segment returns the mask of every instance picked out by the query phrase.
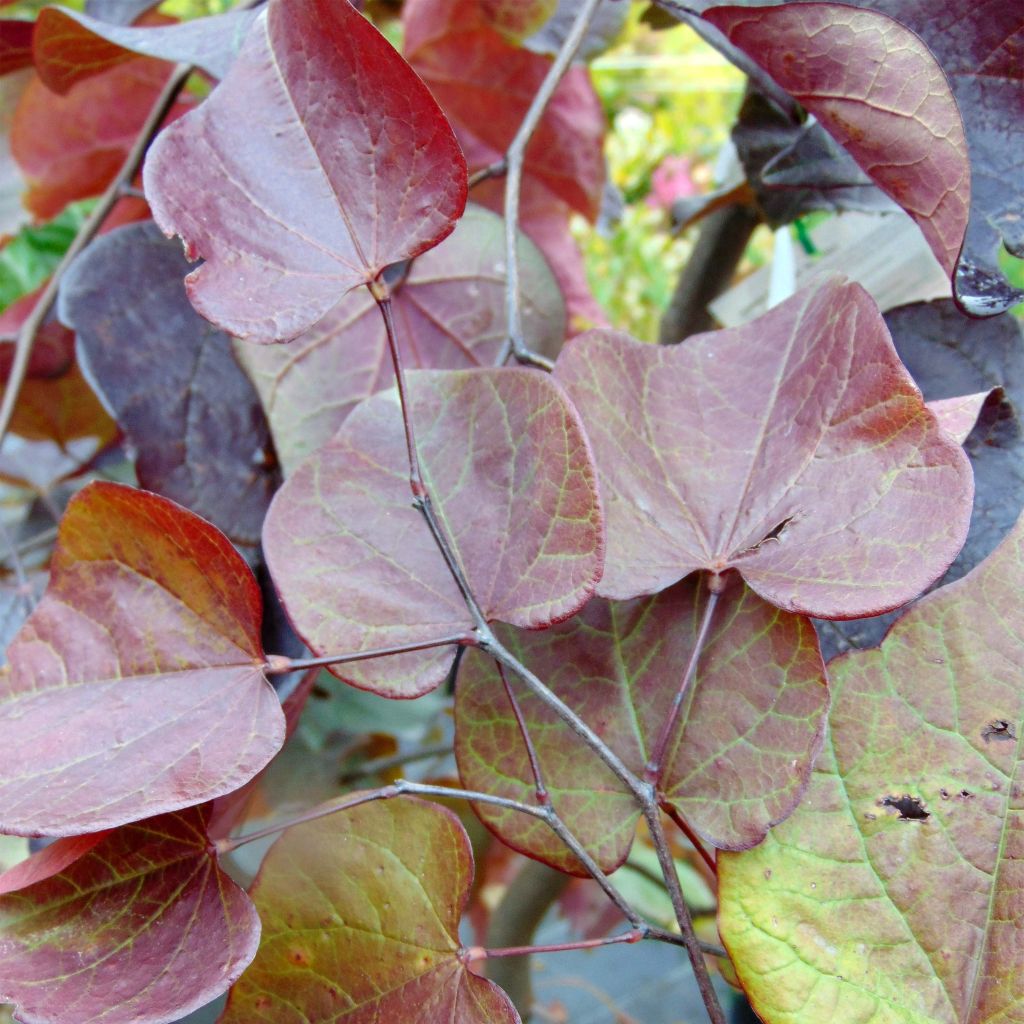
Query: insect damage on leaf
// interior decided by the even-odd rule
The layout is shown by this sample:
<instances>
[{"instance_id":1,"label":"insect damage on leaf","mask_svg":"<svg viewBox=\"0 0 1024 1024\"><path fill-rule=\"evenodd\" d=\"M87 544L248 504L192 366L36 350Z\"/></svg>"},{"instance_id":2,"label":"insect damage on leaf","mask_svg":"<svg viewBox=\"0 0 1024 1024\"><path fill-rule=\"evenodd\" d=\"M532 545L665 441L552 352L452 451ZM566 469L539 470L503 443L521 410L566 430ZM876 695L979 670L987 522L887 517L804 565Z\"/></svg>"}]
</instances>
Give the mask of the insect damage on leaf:
<instances>
[{"instance_id":1,"label":"insect damage on leaf","mask_svg":"<svg viewBox=\"0 0 1024 1024\"><path fill-rule=\"evenodd\" d=\"M899 796L885 796L879 802L881 806L893 809L898 812L900 820L911 821L923 821L931 816L919 798L904 794Z\"/></svg>"}]
</instances>

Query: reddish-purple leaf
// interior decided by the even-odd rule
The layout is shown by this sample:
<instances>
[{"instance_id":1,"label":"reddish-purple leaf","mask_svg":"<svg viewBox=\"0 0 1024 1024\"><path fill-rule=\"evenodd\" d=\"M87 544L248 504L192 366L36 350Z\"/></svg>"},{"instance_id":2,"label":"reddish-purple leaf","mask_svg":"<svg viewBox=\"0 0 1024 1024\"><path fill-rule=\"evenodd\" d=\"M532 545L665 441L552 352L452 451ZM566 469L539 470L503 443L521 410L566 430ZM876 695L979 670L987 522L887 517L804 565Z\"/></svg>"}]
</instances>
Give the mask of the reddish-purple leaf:
<instances>
[{"instance_id":1,"label":"reddish-purple leaf","mask_svg":"<svg viewBox=\"0 0 1024 1024\"><path fill-rule=\"evenodd\" d=\"M149 819L96 837L75 837L59 840L32 859L0 877L0 981L0 998L16 1003L17 1019L25 1024L99 1024L161 1024L179 1019L227 989L255 956L260 934L260 920L246 894L219 868L206 833L206 811L197 808Z\"/></svg>"},{"instance_id":2,"label":"reddish-purple leaf","mask_svg":"<svg viewBox=\"0 0 1024 1024\"><path fill-rule=\"evenodd\" d=\"M463 210L466 197L466 165L448 122L423 84L375 28L343 0L273 0L257 19L232 69L206 103L158 137L147 160L143 179L155 218L166 233L182 235L190 258L202 257L207 262L187 278L190 296L198 311L230 333L257 341L289 340L313 325L350 289L373 280L388 265L420 254L448 235Z\"/></svg>"},{"instance_id":3,"label":"reddish-purple leaf","mask_svg":"<svg viewBox=\"0 0 1024 1024\"><path fill-rule=\"evenodd\" d=\"M49 7L41 11L36 23L33 45L36 69L44 85L62 95L78 82L141 55L194 65L216 78L224 78L258 12L252 10L237 10L213 17L201 18L179 24L148 27L132 27L109 23L65 8Z\"/></svg>"},{"instance_id":4,"label":"reddish-purple leaf","mask_svg":"<svg viewBox=\"0 0 1024 1024\"><path fill-rule=\"evenodd\" d=\"M32 51L33 22L13 19L0 19L0 76L28 67L33 66Z\"/></svg>"},{"instance_id":5,"label":"reddish-purple leaf","mask_svg":"<svg viewBox=\"0 0 1024 1024\"><path fill-rule=\"evenodd\" d=\"M91 243L61 280L59 308L61 319L75 330L89 370L137 451L136 467L140 484L182 504L215 523L238 544L257 544L264 515L278 481L269 453L269 431L255 391L233 357L230 339L199 316L188 301L182 280L189 267L177 242L165 239L155 225L148 223L125 226ZM134 296L126 305L125 293Z\"/></svg>"},{"instance_id":6,"label":"reddish-purple leaf","mask_svg":"<svg viewBox=\"0 0 1024 1024\"><path fill-rule=\"evenodd\" d=\"M423 471L439 515L485 617L538 629L573 615L593 593L603 562L603 521L590 450L574 409L550 377L532 370L417 371L409 374L411 408ZM282 601L299 634L318 655L424 642L469 631L474 623L422 516L412 505L402 418L395 390L362 402L332 439L298 468L272 502L264 532L264 552ZM388 696L412 697L434 689L444 678L454 656L449 648L332 668L341 679Z\"/></svg>"},{"instance_id":7,"label":"reddish-purple leaf","mask_svg":"<svg viewBox=\"0 0 1024 1024\"><path fill-rule=\"evenodd\" d=\"M313 328L286 346L256 346L239 341L235 350L256 385L272 425L276 451L287 473L335 433L351 410L366 397L395 383L383 320L373 298L363 289L350 293ZM506 337L503 220L471 204L451 236L413 262L410 270L392 290L392 304L406 367L452 369L492 365ZM544 260L525 237L520 242L520 272L525 336L533 349L554 357L565 335L565 312L560 293Z\"/></svg>"},{"instance_id":8,"label":"reddish-purple leaf","mask_svg":"<svg viewBox=\"0 0 1024 1024\"><path fill-rule=\"evenodd\" d=\"M480 0L410 0L403 8L404 52L451 120L475 170L503 157L550 66L550 58L514 47L491 25ZM549 102L526 150L524 170L526 181L534 177L575 210L592 220L598 216L605 180L603 153L605 117L585 67L569 69Z\"/></svg>"},{"instance_id":9,"label":"reddish-purple leaf","mask_svg":"<svg viewBox=\"0 0 1024 1024\"><path fill-rule=\"evenodd\" d=\"M58 376L69 370L74 360L74 335L51 315L37 331L30 358L27 372L29 377L51 377ZM7 380L14 357L14 352L17 336L22 326L35 307L45 285L16 300L0 314L0 379Z\"/></svg>"},{"instance_id":10,"label":"reddish-purple leaf","mask_svg":"<svg viewBox=\"0 0 1024 1024\"><path fill-rule=\"evenodd\" d=\"M759 849L719 859L721 933L756 1011L767 1024L817 1024L824 1019L939 1024L1009 1024L1020 1020L1024 1001L1024 932L1020 910L1024 896L1024 805L1022 801L1024 694L1020 681L1024 652L1020 599L1024 584L1024 524L1022 520L991 557L961 580L922 599L897 622L878 649L848 654L830 665L834 699L826 745L803 804Z\"/></svg>"},{"instance_id":11,"label":"reddish-purple leaf","mask_svg":"<svg viewBox=\"0 0 1024 1024\"><path fill-rule=\"evenodd\" d=\"M879 187L909 212L918 224L941 265L952 275L965 235L971 194L968 154L960 112L941 67L921 39L889 16L836 3L812 2L761 8L721 6L705 11L703 17L726 35L730 42L759 62L779 85L803 104L848 151Z\"/></svg>"},{"instance_id":12,"label":"reddish-purple leaf","mask_svg":"<svg viewBox=\"0 0 1024 1024\"><path fill-rule=\"evenodd\" d=\"M658 791L700 835L719 848L744 849L762 841L768 828L791 813L804 791L822 737L828 697L813 627L807 619L777 610L734 579L720 600L677 733L667 749ZM543 632L499 630L504 643L593 728L633 771L643 774L693 649L705 602L698 576L652 597L621 603L593 600L577 617ZM561 817L607 871L619 866L628 853L639 811L634 798L586 746L569 734L559 718L506 672L529 728L550 797ZM535 790L526 749L494 662L479 652L468 650L460 667L456 691L456 754L465 786L534 804ZM563 869L580 872L580 865L545 825L525 816L486 805L475 805L482 819L513 847Z\"/></svg>"},{"instance_id":13,"label":"reddish-purple leaf","mask_svg":"<svg viewBox=\"0 0 1024 1024\"><path fill-rule=\"evenodd\" d=\"M972 431L985 404L993 394L991 390L971 394L928 402L927 406L935 416L941 428L955 438L959 444L963 444Z\"/></svg>"},{"instance_id":14,"label":"reddish-purple leaf","mask_svg":"<svg viewBox=\"0 0 1024 1024\"><path fill-rule=\"evenodd\" d=\"M263 922L263 938L254 963L232 990L220 1024L249 1024L293 1020L316 1024L519 1024L519 1017L506 995L492 983L468 971L457 931L472 881L473 859L468 837L455 815L438 805L406 798L399 800L369 803L288 830L270 849L251 892Z\"/></svg>"},{"instance_id":15,"label":"reddish-purple leaf","mask_svg":"<svg viewBox=\"0 0 1024 1024\"><path fill-rule=\"evenodd\" d=\"M608 559L599 593L610 598L627 598L660 590L694 570L738 569L754 591L781 608L827 618L847 618L890 610L917 595L946 569L962 545L968 526L973 488L969 462L958 444L940 429L896 355L878 309L860 286L835 278L801 292L746 326L692 337L680 347L647 346L614 332L595 331L578 339L560 355L555 373L580 411L595 452L608 519Z\"/></svg>"},{"instance_id":16,"label":"reddish-purple leaf","mask_svg":"<svg viewBox=\"0 0 1024 1024\"><path fill-rule=\"evenodd\" d=\"M92 483L71 501L62 521L47 593L8 649L9 666L0 677L0 722L5 740L0 753L0 831L17 834L67 835L95 830L195 804L237 788L259 771L282 745L284 725L279 703L263 674L264 660L260 644L261 599L255 578L224 536L203 520L163 498L116 484Z\"/></svg>"}]
</instances>

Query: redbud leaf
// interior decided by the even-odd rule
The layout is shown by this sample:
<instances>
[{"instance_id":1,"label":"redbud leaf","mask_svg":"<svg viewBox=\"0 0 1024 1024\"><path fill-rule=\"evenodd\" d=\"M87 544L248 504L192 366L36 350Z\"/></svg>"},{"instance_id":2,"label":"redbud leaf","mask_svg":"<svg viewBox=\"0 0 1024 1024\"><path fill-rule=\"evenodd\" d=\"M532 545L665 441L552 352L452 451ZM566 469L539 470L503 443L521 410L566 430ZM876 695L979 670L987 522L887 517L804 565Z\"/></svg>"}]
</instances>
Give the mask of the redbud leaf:
<instances>
[{"instance_id":1,"label":"redbud leaf","mask_svg":"<svg viewBox=\"0 0 1024 1024\"><path fill-rule=\"evenodd\" d=\"M1017 909L1024 898L1021 841L1024 699L1019 681L1024 649L1017 610L1024 581L1024 523L1020 523L992 555L966 577L923 598L897 622L879 649L849 653L829 665L833 692L829 738L801 807L756 850L720 857L720 931L756 1012L768 1024L811 1024L829 1015L842 1020L881 1020L911 1024L986 1024L1017 1019L1024 1002L1024 938Z\"/></svg>"},{"instance_id":2,"label":"redbud leaf","mask_svg":"<svg viewBox=\"0 0 1024 1024\"><path fill-rule=\"evenodd\" d=\"M886 15L841 4L812 2L760 8L722 6L707 9L702 16L726 35L729 41L758 62L784 90L797 99L842 144L877 185L913 216L942 267L952 275L966 232L971 192L967 144L960 113L945 74L923 41L903 25Z\"/></svg>"},{"instance_id":3,"label":"redbud leaf","mask_svg":"<svg viewBox=\"0 0 1024 1024\"><path fill-rule=\"evenodd\" d=\"M329 439L360 400L395 383L384 323L372 297L363 289L350 293L314 327L286 346L256 346L240 341L235 349L258 389L274 431L275 450L288 473L305 457ZM451 236L415 260L406 276L392 290L392 304L406 367L450 369L493 365L506 337L503 221L480 206L470 205ZM532 349L554 356L565 335L565 311L561 296L544 259L528 240L520 238L520 264L524 333Z\"/></svg>"},{"instance_id":4,"label":"redbud leaf","mask_svg":"<svg viewBox=\"0 0 1024 1024\"><path fill-rule=\"evenodd\" d=\"M0 19L0 76L31 66L33 62L32 50L33 22L14 19Z\"/></svg>"},{"instance_id":5,"label":"redbud leaf","mask_svg":"<svg viewBox=\"0 0 1024 1024\"><path fill-rule=\"evenodd\" d=\"M485 618L539 629L573 615L589 598L602 571L603 520L589 447L574 409L548 375L524 369L413 372L408 375L412 411L423 472L437 511ZM318 655L424 642L472 630L473 620L420 512L412 506L407 455L397 394L394 390L367 399L350 414L337 434L289 477L271 505L264 531L264 554L289 618L307 645ZM341 679L386 696L411 697L433 690L446 676L453 657L451 647L332 668Z\"/></svg>"},{"instance_id":6,"label":"redbud leaf","mask_svg":"<svg viewBox=\"0 0 1024 1024\"><path fill-rule=\"evenodd\" d=\"M289 340L313 325L350 289L373 280L387 265L416 256L446 237L463 211L466 195L466 165L450 127L424 85L376 29L348 3L331 0L275 0L258 17L229 73L203 105L159 136L145 161L144 182L156 221L167 234L181 234L189 256L207 261L187 278L190 299L202 315L234 335L257 341Z\"/></svg>"},{"instance_id":7,"label":"redbud leaf","mask_svg":"<svg viewBox=\"0 0 1024 1024\"><path fill-rule=\"evenodd\" d=\"M622 334L597 330L579 338L560 355L555 374L579 409L595 452L608 519L608 557L599 593L616 600L655 592L693 571L737 568L754 591L781 608L827 618L847 618L889 610L912 598L943 573L961 547L967 531L973 489L969 462L958 444L941 430L897 357L877 307L859 286L833 278L804 290L747 325L693 337L673 348L643 345Z\"/></svg>"},{"instance_id":8,"label":"redbud leaf","mask_svg":"<svg viewBox=\"0 0 1024 1024\"><path fill-rule=\"evenodd\" d=\"M137 57L79 84L63 97L48 90L37 76L33 78L18 102L11 130L11 153L29 185L23 202L36 218L49 219L59 213L67 203L99 194L117 174L172 70L165 62ZM169 116L178 116L187 106L178 102Z\"/></svg>"},{"instance_id":9,"label":"redbud leaf","mask_svg":"<svg viewBox=\"0 0 1024 1024\"><path fill-rule=\"evenodd\" d=\"M403 8L404 52L447 115L466 151L472 153L472 171L503 158L551 64L550 58L514 47L492 26L479 0L411 0ZM524 178L536 178L573 209L594 221L598 214L606 176L602 150L605 127L604 114L585 67L568 70L547 105L525 153Z\"/></svg>"},{"instance_id":10,"label":"redbud leaf","mask_svg":"<svg viewBox=\"0 0 1024 1024\"><path fill-rule=\"evenodd\" d=\"M254 576L226 538L206 522L164 498L112 483L91 483L70 502L61 523L46 594L8 649L9 666L0 677L0 716L5 740L0 756L0 831L16 834L69 835L108 827L197 803L236 789L263 767L282 745L284 728L279 702L263 674L264 660L260 644L261 597Z\"/></svg>"},{"instance_id":11,"label":"redbud leaf","mask_svg":"<svg viewBox=\"0 0 1024 1024\"><path fill-rule=\"evenodd\" d=\"M31 377L54 377L66 372L74 361L75 335L51 315L39 328L30 354L27 375ZM7 380L13 362L17 336L25 321L34 309L46 284L16 300L0 314L0 379Z\"/></svg>"},{"instance_id":12,"label":"redbud leaf","mask_svg":"<svg viewBox=\"0 0 1024 1024\"><path fill-rule=\"evenodd\" d=\"M983 407L993 394L991 390L953 397L928 402L927 406L935 416L941 428L955 438L960 444L964 444L977 423Z\"/></svg>"},{"instance_id":13,"label":"redbud leaf","mask_svg":"<svg viewBox=\"0 0 1024 1024\"><path fill-rule=\"evenodd\" d=\"M27 1024L59 1024L70 1019L83 1023L156 1024L174 1021L217 996L232 984L255 955L260 931L259 917L245 893L219 868L206 835L206 811L195 808L142 821L101 835L61 839L0 877L0 998L16 1003L17 1019Z\"/></svg>"},{"instance_id":14,"label":"redbud leaf","mask_svg":"<svg viewBox=\"0 0 1024 1024\"><path fill-rule=\"evenodd\" d=\"M130 25L140 16L158 5L161 0L85 0L85 13L91 17L114 24L123 25Z\"/></svg>"},{"instance_id":15,"label":"redbud leaf","mask_svg":"<svg viewBox=\"0 0 1024 1024\"><path fill-rule=\"evenodd\" d=\"M473 860L468 837L455 815L441 806L407 798L368 803L289 829L270 849L251 892L263 923L263 937L254 963L232 990L220 1024L237 1024L293 1018L310 1022L413 1024L422 1021L456 1024L519 1024L519 1017L505 994L489 981L470 972L462 958L457 926L472 884Z\"/></svg>"},{"instance_id":16,"label":"redbud leaf","mask_svg":"<svg viewBox=\"0 0 1024 1024\"><path fill-rule=\"evenodd\" d=\"M34 41L35 67L44 84L54 92L65 94L76 83L140 55L194 65L218 79L225 75L256 15L255 10L236 10L212 17L200 18L178 24L147 27L135 27L113 24L65 8L49 7L41 11L36 22Z\"/></svg>"},{"instance_id":17,"label":"redbud leaf","mask_svg":"<svg viewBox=\"0 0 1024 1024\"><path fill-rule=\"evenodd\" d=\"M666 752L658 792L700 835L719 848L740 849L760 843L769 828L792 812L806 787L814 757L821 744L828 697L813 628L808 619L777 610L734 579L720 599L678 729ZM696 576L654 596L627 602L591 601L577 617L542 632L498 630L505 645L589 724L634 772L643 774L691 655L706 600ZM627 856L639 812L634 798L584 744L567 731L559 718L506 670L506 676L521 707L540 762L542 776L556 810L605 870L614 870ZM456 750L460 775L466 787L535 804L535 786L522 737L494 661L477 651L467 651L460 666L456 690ZM541 822L482 803L476 811L506 844L565 870L583 872L579 863Z\"/></svg>"},{"instance_id":18,"label":"redbud leaf","mask_svg":"<svg viewBox=\"0 0 1024 1024\"><path fill-rule=\"evenodd\" d=\"M257 544L265 512L278 480L267 455L270 447L269 431L255 391L234 358L230 339L197 314L187 299L182 279L188 268L177 241L166 240L152 222L123 227L93 242L68 270L61 282L59 310L62 321L74 328L92 379L97 383L137 451L136 468L141 486L165 495L215 523L239 544ZM125 304L125 293L134 299Z\"/></svg>"}]
</instances>

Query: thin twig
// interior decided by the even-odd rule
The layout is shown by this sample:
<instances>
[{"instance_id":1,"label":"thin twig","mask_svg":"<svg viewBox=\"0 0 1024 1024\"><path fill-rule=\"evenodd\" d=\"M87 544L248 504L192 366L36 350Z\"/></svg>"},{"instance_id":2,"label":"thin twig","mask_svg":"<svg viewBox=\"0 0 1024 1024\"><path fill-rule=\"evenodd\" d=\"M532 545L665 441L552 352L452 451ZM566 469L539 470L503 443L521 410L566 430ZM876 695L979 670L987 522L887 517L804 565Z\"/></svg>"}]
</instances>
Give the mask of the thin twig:
<instances>
[{"instance_id":1,"label":"thin twig","mask_svg":"<svg viewBox=\"0 0 1024 1024\"><path fill-rule=\"evenodd\" d=\"M402 645L397 645L341 654L301 659L293 659L283 655L268 655L264 671L269 675L286 674L292 672L317 667L344 664L426 650L449 645L475 645L475 636L470 633L462 633L425 641Z\"/></svg>"},{"instance_id":2,"label":"thin twig","mask_svg":"<svg viewBox=\"0 0 1024 1024\"><path fill-rule=\"evenodd\" d=\"M660 807L670 818L685 836L699 855L711 874L712 879L717 878L717 869L715 861L686 820L678 810L666 801Z\"/></svg>"},{"instance_id":3,"label":"thin twig","mask_svg":"<svg viewBox=\"0 0 1024 1024\"><path fill-rule=\"evenodd\" d=\"M465 950L461 959L467 964L493 958L527 956L534 954L583 950L624 943L631 944L641 941L649 937L649 929L641 926L616 935L601 938L531 946L532 945L499 948L495 949L479 947L471 947Z\"/></svg>"},{"instance_id":4,"label":"thin twig","mask_svg":"<svg viewBox=\"0 0 1024 1024\"><path fill-rule=\"evenodd\" d=\"M726 1024L726 1019L715 991L704 959L700 941L694 930L692 920L678 877L675 866L661 822L658 807L644 806L644 815L653 844L657 853L659 862L683 941L693 968L697 983L712 1024Z\"/></svg>"},{"instance_id":5,"label":"thin twig","mask_svg":"<svg viewBox=\"0 0 1024 1024\"><path fill-rule=\"evenodd\" d=\"M537 753L519 702L506 675L505 668L501 663L497 661L497 667L522 738L530 765L535 787L535 795L539 804L543 806L550 804L550 796L544 781Z\"/></svg>"},{"instance_id":6,"label":"thin twig","mask_svg":"<svg viewBox=\"0 0 1024 1024\"><path fill-rule=\"evenodd\" d=\"M678 727L684 703L697 672L699 661L709 633L712 620L721 590L721 577L712 574L708 579L708 597L701 622L688 663L660 731L645 768L645 778L655 786L659 783L664 769L665 755Z\"/></svg>"},{"instance_id":7,"label":"thin twig","mask_svg":"<svg viewBox=\"0 0 1024 1024\"><path fill-rule=\"evenodd\" d=\"M72 242L19 331L13 361L0 406L0 446L8 432L18 398L26 376L33 347L39 330L55 302L62 277L72 262L94 237L113 207L122 195L122 186L134 177L152 140L192 71L191 65L180 64L175 66L140 131L119 172L104 192Z\"/></svg>"},{"instance_id":8,"label":"thin twig","mask_svg":"<svg viewBox=\"0 0 1024 1024\"><path fill-rule=\"evenodd\" d=\"M485 181L506 174L508 165L506 158L502 158L478 170L469 176L467 184L469 190Z\"/></svg>"},{"instance_id":9,"label":"thin twig","mask_svg":"<svg viewBox=\"0 0 1024 1024\"><path fill-rule=\"evenodd\" d=\"M498 365L503 365L511 354L520 362L550 370L553 364L545 357L533 352L526 346L523 336L518 257L518 220L523 167L527 146L556 88L569 67L584 38L601 0L583 0L573 24L541 85L533 98L525 116L506 153L507 170L504 209L505 227L506 299L507 338L499 356Z\"/></svg>"}]
</instances>

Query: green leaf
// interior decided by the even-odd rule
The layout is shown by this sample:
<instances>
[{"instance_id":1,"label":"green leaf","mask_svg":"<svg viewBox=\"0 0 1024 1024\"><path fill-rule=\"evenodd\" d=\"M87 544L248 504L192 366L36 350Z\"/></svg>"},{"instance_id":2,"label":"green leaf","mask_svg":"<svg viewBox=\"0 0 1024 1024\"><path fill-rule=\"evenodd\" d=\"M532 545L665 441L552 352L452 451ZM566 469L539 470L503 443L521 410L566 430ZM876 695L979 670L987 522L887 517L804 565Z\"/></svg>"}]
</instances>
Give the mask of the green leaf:
<instances>
[{"instance_id":1,"label":"green leaf","mask_svg":"<svg viewBox=\"0 0 1024 1024\"><path fill-rule=\"evenodd\" d=\"M1024 793L1020 736L1024 730L1024 627L1018 611L1024 580L1024 519L988 559L967 576L925 598L896 623L880 649L852 653L833 662L831 736L806 798L795 814L757 849L720 858L720 930L756 1011L767 1024L817 1024L826 1018L846 1024L1004 1024L1024 1020L1024 932L1020 912L1024 899Z\"/></svg>"}]
</instances>

